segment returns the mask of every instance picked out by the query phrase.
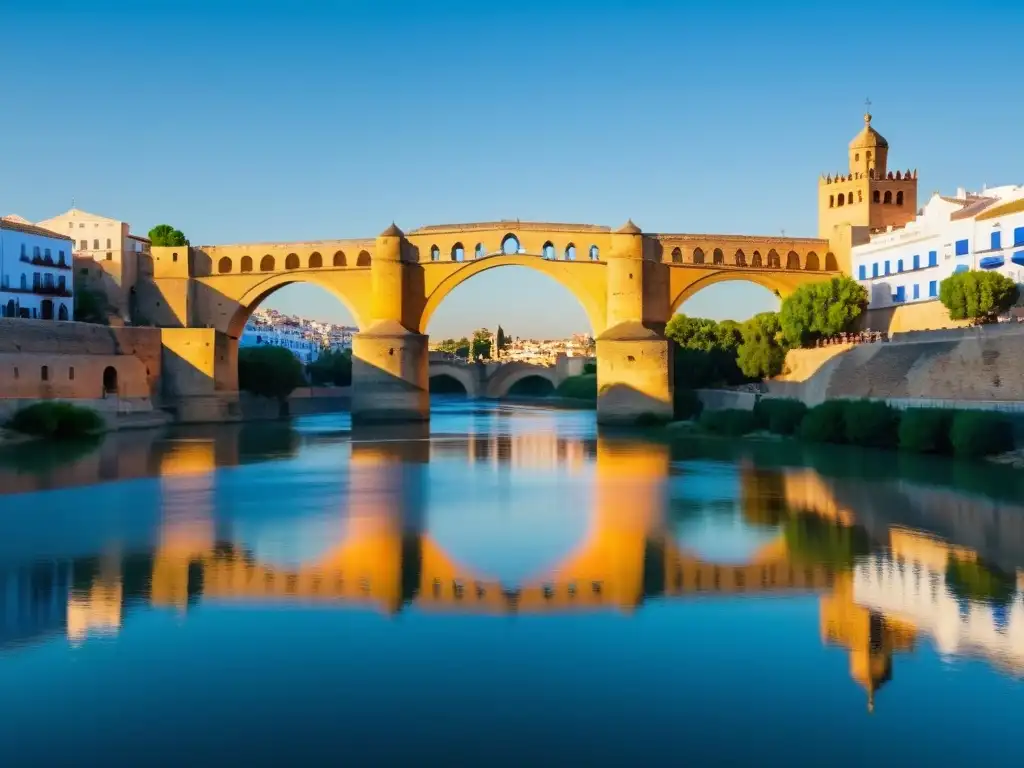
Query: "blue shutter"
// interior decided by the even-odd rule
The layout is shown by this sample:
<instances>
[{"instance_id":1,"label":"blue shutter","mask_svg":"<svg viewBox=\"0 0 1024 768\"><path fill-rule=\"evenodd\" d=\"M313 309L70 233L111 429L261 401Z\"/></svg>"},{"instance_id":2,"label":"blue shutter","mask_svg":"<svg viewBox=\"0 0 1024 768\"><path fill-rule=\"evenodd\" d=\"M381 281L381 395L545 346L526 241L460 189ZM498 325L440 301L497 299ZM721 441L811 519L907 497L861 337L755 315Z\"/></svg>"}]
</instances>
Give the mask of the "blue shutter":
<instances>
[{"instance_id":1,"label":"blue shutter","mask_svg":"<svg viewBox=\"0 0 1024 768\"><path fill-rule=\"evenodd\" d=\"M891 272L890 263L887 259L884 263L884 271L885 275L889 275Z\"/></svg>"},{"instance_id":2,"label":"blue shutter","mask_svg":"<svg viewBox=\"0 0 1024 768\"><path fill-rule=\"evenodd\" d=\"M893 298L895 303L901 303L905 301L905 290L904 286L897 287Z\"/></svg>"},{"instance_id":3,"label":"blue shutter","mask_svg":"<svg viewBox=\"0 0 1024 768\"><path fill-rule=\"evenodd\" d=\"M929 261L928 262L928 266L931 267L937 266L937 251L929 251L928 257Z\"/></svg>"},{"instance_id":4,"label":"blue shutter","mask_svg":"<svg viewBox=\"0 0 1024 768\"><path fill-rule=\"evenodd\" d=\"M920 268L920 254L915 254L912 261L913 269L916 270Z\"/></svg>"},{"instance_id":5,"label":"blue shutter","mask_svg":"<svg viewBox=\"0 0 1024 768\"><path fill-rule=\"evenodd\" d=\"M969 240L963 239L956 241L955 246L955 255L958 256L969 255Z\"/></svg>"},{"instance_id":6,"label":"blue shutter","mask_svg":"<svg viewBox=\"0 0 1024 768\"><path fill-rule=\"evenodd\" d=\"M1018 227L1014 229L1014 246L1024 246L1024 227Z\"/></svg>"},{"instance_id":7,"label":"blue shutter","mask_svg":"<svg viewBox=\"0 0 1024 768\"><path fill-rule=\"evenodd\" d=\"M859 265L859 280L866 280L866 265Z\"/></svg>"},{"instance_id":8,"label":"blue shutter","mask_svg":"<svg viewBox=\"0 0 1024 768\"><path fill-rule=\"evenodd\" d=\"M903 273L903 261L904 260L900 259L897 262L897 272L901 273L902 271Z\"/></svg>"},{"instance_id":9,"label":"blue shutter","mask_svg":"<svg viewBox=\"0 0 1024 768\"><path fill-rule=\"evenodd\" d=\"M933 297L937 296L937 281L930 281L929 286L929 297Z\"/></svg>"},{"instance_id":10,"label":"blue shutter","mask_svg":"<svg viewBox=\"0 0 1024 768\"><path fill-rule=\"evenodd\" d=\"M918 300L920 297L920 284L913 284L913 299Z\"/></svg>"},{"instance_id":11,"label":"blue shutter","mask_svg":"<svg viewBox=\"0 0 1024 768\"><path fill-rule=\"evenodd\" d=\"M872 266L872 277L878 278L879 274L879 264L875 262Z\"/></svg>"},{"instance_id":12,"label":"blue shutter","mask_svg":"<svg viewBox=\"0 0 1024 768\"><path fill-rule=\"evenodd\" d=\"M991 250L997 250L1001 249L1001 232L997 230L990 233L990 244Z\"/></svg>"}]
</instances>

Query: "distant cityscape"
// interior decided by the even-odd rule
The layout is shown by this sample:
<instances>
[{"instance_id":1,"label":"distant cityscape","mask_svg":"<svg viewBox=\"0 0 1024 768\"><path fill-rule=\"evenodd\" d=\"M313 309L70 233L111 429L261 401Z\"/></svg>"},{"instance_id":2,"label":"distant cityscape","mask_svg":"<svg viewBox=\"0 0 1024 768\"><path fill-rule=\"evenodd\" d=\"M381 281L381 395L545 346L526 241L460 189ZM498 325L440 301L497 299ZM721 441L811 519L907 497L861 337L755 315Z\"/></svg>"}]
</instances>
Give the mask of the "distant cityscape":
<instances>
[{"instance_id":1,"label":"distant cityscape","mask_svg":"<svg viewBox=\"0 0 1024 768\"><path fill-rule=\"evenodd\" d=\"M351 350L353 337L358 328L285 314L269 308L257 308L250 317L239 340L240 347L267 346L276 346L288 349L304 364L315 362L324 352Z\"/></svg>"}]
</instances>

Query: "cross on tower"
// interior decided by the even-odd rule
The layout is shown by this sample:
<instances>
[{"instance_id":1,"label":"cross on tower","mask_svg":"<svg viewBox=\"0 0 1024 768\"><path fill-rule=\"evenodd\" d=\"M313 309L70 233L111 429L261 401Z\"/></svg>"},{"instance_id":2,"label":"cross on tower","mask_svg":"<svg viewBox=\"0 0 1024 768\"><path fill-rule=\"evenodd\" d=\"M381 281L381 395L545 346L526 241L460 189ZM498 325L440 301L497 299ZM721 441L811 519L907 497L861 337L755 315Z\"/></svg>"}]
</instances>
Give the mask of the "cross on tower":
<instances>
[{"instance_id":1,"label":"cross on tower","mask_svg":"<svg viewBox=\"0 0 1024 768\"><path fill-rule=\"evenodd\" d=\"M870 111L870 108L872 103L869 98L866 98L865 101L866 111Z\"/></svg>"}]
</instances>

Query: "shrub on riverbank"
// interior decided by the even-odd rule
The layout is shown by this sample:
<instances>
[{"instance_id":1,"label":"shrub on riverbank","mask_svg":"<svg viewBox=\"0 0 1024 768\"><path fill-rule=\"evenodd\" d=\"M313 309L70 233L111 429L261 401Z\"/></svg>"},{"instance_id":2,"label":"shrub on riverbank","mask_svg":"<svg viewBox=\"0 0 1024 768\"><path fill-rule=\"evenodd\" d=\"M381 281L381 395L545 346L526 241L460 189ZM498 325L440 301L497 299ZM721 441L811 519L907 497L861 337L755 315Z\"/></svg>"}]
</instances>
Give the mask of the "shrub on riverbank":
<instances>
[{"instance_id":1,"label":"shrub on riverbank","mask_svg":"<svg viewBox=\"0 0 1024 768\"><path fill-rule=\"evenodd\" d=\"M840 400L831 400L809 409L801 422L798 433L801 438L810 442L844 443L846 439L845 420L845 402Z\"/></svg>"},{"instance_id":2,"label":"shrub on riverbank","mask_svg":"<svg viewBox=\"0 0 1024 768\"><path fill-rule=\"evenodd\" d=\"M904 450L917 453L946 454L951 453L950 432L955 411L941 408L911 408L903 411L900 417L899 433L899 447Z\"/></svg>"},{"instance_id":3,"label":"shrub on riverbank","mask_svg":"<svg viewBox=\"0 0 1024 768\"><path fill-rule=\"evenodd\" d=\"M712 411L703 411L700 415L698 422L700 428L710 433L727 436L741 436L757 430L757 424L753 412L748 410L732 409L724 409Z\"/></svg>"},{"instance_id":4,"label":"shrub on riverbank","mask_svg":"<svg viewBox=\"0 0 1024 768\"><path fill-rule=\"evenodd\" d=\"M1003 414L981 411L964 411L954 412L949 435L949 440L956 457L974 458L1002 453L1014 449L1014 439L1011 424Z\"/></svg>"},{"instance_id":5,"label":"shrub on riverbank","mask_svg":"<svg viewBox=\"0 0 1024 768\"><path fill-rule=\"evenodd\" d=\"M238 374L239 388L255 395L285 401L295 388L305 384L302 365L292 352L283 347L271 346L257 346L241 348L238 354Z\"/></svg>"},{"instance_id":6,"label":"shrub on riverbank","mask_svg":"<svg viewBox=\"0 0 1024 768\"><path fill-rule=\"evenodd\" d=\"M895 449L898 444L899 412L883 402L866 400L851 400L843 402L843 417L846 443L862 447Z\"/></svg>"},{"instance_id":7,"label":"shrub on riverbank","mask_svg":"<svg viewBox=\"0 0 1024 768\"><path fill-rule=\"evenodd\" d=\"M781 435L792 435L798 430L802 421L808 410L807 406L802 401L791 398L762 398L757 401L753 412L759 427Z\"/></svg>"},{"instance_id":8,"label":"shrub on riverbank","mask_svg":"<svg viewBox=\"0 0 1024 768\"><path fill-rule=\"evenodd\" d=\"M19 410L4 424L7 429L21 434L52 439L75 439L97 434L105 430L105 422L97 412L89 408L58 401L36 403Z\"/></svg>"},{"instance_id":9,"label":"shrub on riverbank","mask_svg":"<svg viewBox=\"0 0 1024 768\"><path fill-rule=\"evenodd\" d=\"M696 419L701 413L703 409L703 404L694 390L678 387L674 391L673 406L674 418L677 420L689 420Z\"/></svg>"},{"instance_id":10,"label":"shrub on riverbank","mask_svg":"<svg viewBox=\"0 0 1024 768\"><path fill-rule=\"evenodd\" d=\"M596 401L597 397L597 378L596 374L581 374L581 375L570 377L561 382L556 390L556 394L562 397L575 399Z\"/></svg>"}]
</instances>

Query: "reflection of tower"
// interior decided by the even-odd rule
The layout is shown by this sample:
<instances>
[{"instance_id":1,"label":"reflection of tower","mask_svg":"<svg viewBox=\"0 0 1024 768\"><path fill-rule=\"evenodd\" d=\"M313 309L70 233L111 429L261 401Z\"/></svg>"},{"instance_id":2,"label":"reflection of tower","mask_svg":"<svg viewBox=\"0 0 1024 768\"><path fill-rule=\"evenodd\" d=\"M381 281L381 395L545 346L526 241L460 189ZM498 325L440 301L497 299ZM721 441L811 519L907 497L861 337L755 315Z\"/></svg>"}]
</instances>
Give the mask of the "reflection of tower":
<instances>
[{"instance_id":1,"label":"reflection of tower","mask_svg":"<svg viewBox=\"0 0 1024 768\"><path fill-rule=\"evenodd\" d=\"M202 561L214 548L215 539L213 518L214 502L214 473L216 466L216 441L209 440L177 441L162 459L159 469L162 493L163 513L159 544L153 559L150 593L153 604L174 606L182 611L202 594Z\"/></svg>"},{"instance_id":2,"label":"reflection of tower","mask_svg":"<svg viewBox=\"0 0 1024 768\"><path fill-rule=\"evenodd\" d=\"M916 634L914 628L857 605L854 601L853 578L852 573L846 572L836 576L831 594L820 598L820 629L823 643L840 645L850 650L850 676L867 690L869 712L873 710L875 692L891 679L893 651L912 651Z\"/></svg>"},{"instance_id":3,"label":"reflection of tower","mask_svg":"<svg viewBox=\"0 0 1024 768\"><path fill-rule=\"evenodd\" d=\"M667 504L667 482L669 466L669 446L599 438L597 444L594 509L590 532L579 553L560 569L559 579L603 584L612 601L627 609L635 608L647 596L662 592L664 587L664 551L654 539L662 532Z\"/></svg>"}]
</instances>

